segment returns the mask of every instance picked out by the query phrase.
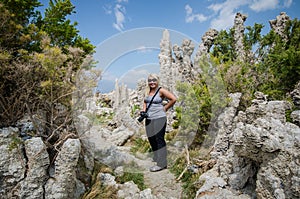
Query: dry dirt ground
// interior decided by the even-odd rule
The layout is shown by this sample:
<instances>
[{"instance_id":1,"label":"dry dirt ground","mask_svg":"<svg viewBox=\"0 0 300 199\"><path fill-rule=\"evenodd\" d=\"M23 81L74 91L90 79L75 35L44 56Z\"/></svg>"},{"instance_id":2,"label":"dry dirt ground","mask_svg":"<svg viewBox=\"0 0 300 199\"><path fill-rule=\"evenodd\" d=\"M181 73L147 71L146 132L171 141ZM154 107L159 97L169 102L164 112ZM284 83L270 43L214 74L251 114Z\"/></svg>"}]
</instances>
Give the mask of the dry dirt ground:
<instances>
[{"instance_id":1,"label":"dry dirt ground","mask_svg":"<svg viewBox=\"0 0 300 199\"><path fill-rule=\"evenodd\" d=\"M134 156L133 156L136 163L139 169L138 173L139 172L143 172L144 176L145 185L152 190L152 194L156 196L157 199L181 199L182 188L180 182L177 182L174 175L168 170L170 169L165 169L161 171L155 172L149 172L149 168L155 164L150 157L149 154L139 154ZM94 143L95 147L105 148L111 145L98 134L101 127L98 128L94 126L95 129L88 133L86 137L90 142L90 143ZM127 153L130 153L130 146L119 146L120 151ZM169 163L168 167L171 164Z\"/></svg>"},{"instance_id":2,"label":"dry dirt ground","mask_svg":"<svg viewBox=\"0 0 300 199\"><path fill-rule=\"evenodd\" d=\"M168 170L170 169L166 169L156 172L151 172L150 173L149 168L154 165L154 161L153 163L149 157L147 158L138 158L136 162L138 166L142 168L143 174L144 172L145 183L147 187L151 188L152 192L152 194L156 196L159 199L180 199L181 197L182 188L180 182L177 182L174 175Z\"/></svg>"}]
</instances>

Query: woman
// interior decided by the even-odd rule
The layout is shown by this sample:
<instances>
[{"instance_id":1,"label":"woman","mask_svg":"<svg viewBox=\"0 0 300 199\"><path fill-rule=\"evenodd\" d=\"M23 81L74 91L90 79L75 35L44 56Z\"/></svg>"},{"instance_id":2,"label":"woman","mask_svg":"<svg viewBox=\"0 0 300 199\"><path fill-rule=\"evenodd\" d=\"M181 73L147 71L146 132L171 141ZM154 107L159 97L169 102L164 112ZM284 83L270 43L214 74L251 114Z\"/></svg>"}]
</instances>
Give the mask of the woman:
<instances>
[{"instance_id":1,"label":"woman","mask_svg":"<svg viewBox=\"0 0 300 199\"><path fill-rule=\"evenodd\" d=\"M159 79L158 75L154 74L150 74L148 77L148 87L144 101L143 106L143 111L147 111L148 116L145 122L146 133L154 155L153 159L157 164L151 167L149 171L154 172L159 171L167 168L167 154L166 143L164 138L166 129L167 118L166 115L166 111L174 105L176 101L176 97L172 93L167 90L163 88L159 87ZM168 103L163 106L163 99L168 99ZM155 95L152 102L149 108L147 109L151 100L154 95ZM158 93L155 96L157 89L159 89Z\"/></svg>"}]
</instances>

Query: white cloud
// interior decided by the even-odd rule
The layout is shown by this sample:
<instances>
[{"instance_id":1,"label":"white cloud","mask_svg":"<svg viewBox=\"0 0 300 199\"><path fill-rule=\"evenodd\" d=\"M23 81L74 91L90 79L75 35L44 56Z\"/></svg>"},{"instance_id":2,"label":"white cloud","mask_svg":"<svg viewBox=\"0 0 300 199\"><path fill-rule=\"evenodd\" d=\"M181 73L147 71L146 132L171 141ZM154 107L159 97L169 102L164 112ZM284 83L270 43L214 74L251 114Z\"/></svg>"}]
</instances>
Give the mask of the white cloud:
<instances>
[{"instance_id":1,"label":"white cloud","mask_svg":"<svg viewBox=\"0 0 300 199\"><path fill-rule=\"evenodd\" d=\"M279 0L255 0L250 4L249 8L257 12L268 10L271 10L277 8L279 5Z\"/></svg>"},{"instance_id":2,"label":"white cloud","mask_svg":"<svg viewBox=\"0 0 300 199\"><path fill-rule=\"evenodd\" d=\"M284 0L284 7L285 7L289 8L291 5L293 1L294 0Z\"/></svg>"},{"instance_id":3,"label":"white cloud","mask_svg":"<svg viewBox=\"0 0 300 199\"><path fill-rule=\"evenodd\" d=\"M211 23L211 28L214 28L218 30L225 29L232 27L236 13L240 7L245 5L249 4L249 1L245 0L238 0L240 1L234 0L226 0L225 2L217 4L211 4L208 8L213 11L214 11L214 13L217 17L212 20Z\"/></svg>"},{"instance_id":4,"label":"white cloud","mask_svg":"<svg viewBox=\"0 0 300 199\"><path fill-rule=\"evenodd\" d=\"M116 22L114 24L113 22L113 27L117 29L119 31L123 31L124 27L125 17L126 10L125 7L119 4L116 4L114 9L114 13L116 18Z\"/></svg>"},{"instance_id":5,"label":"white cloud","mask_svg":"<svg viewBox=\"0 0 300 199\"><path fill-rule=\"evenodd\" d=\"M185 7L186 12L186 16L185 20L187 23L191 23L195 20L199 22L203 22L207 20L209 18L202 14L195 14L193 13L193 9L187 4Z\"/></svg>"},{"instance_id":6,"label":"white cloud","mask_svg":"<svg viewBox=\"0 0 300 199\"><path fill-rule=\"evenodd\" d=\"M222 9L223 5L224 4L211 4L208 8L215 12L218 12Z\"/></svg>"},{"instance_id":7,"label":"white cloud","mask_svg":"<svg viewBox=\"0 0 300 199\"><path fill-rule=\"evenodd\" d=\"M218 30L224 30L230 27L232 27L235 15L235 13L228 13L226 16L224 15L218 17L213 19L211 22L211 27Z\"/></svg>"},{"instance_id":8,"label":"white cloud","mask_svg":"<svg viewBox=\"0 0 300 199\"><path fill-rule=\"evenodd\" d=\"M128 0L116 0L114 5L110 4L103 6L105 13L109 15L114 14L115 18L115 22L112 25L114 28L121 32L124 30L124 25L126 17L126 9L124 5L121 4L123 3L127 3L130 1Z\"/></svg>"},{"instance_id":9,"label":"white cloud","mask_svg":"<svg viewBox=\"0 0 300 199\"><path fill-rule=\"evenodd\" d=\"M103 6L103 8L105 12L105 14L109 14L108 15L112 14L111 6L110 5L107 5Z\"/></svg>"},{"instance_id":10,"label":"white cloud","mask_svg":"<svg viewBox=\"0 0 300 199\"><path fill-rule=\"evenodd\" d=\"M142 79L146 79L149 74L152 73L159 73L159 64L157 63L149 63L147 64L141 65L129 71L120 77L119 82L119 83L123 84L122 83L128 86L128 88L136 88L138 81Z\"/></svg>"},{"instance_id":11,"label":"white cloud","mask_svg":"<svg viewBox=\"0 0 300 199\"><path fill-rule=\"evenodd\" d=\"M188 4L185 6L186 14L187 15L192 15L192 9Z\"/></svg>"}]
</instances>

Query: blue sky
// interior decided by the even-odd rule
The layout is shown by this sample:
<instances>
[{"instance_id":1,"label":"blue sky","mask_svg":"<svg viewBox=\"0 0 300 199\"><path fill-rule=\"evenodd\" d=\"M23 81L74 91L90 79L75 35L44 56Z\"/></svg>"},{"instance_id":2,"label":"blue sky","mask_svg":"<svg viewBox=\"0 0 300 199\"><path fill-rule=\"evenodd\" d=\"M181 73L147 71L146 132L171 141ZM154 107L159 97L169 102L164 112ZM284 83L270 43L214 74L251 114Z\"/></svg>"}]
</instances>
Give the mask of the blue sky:
<instances>
[{"instance_id":1,"label":"blue sky","mask_svg":"<svg viewBox=\"0 0 300 199\"><path fill-rule=\"evenodd\" d=\"M221 30L227 30L233 26L234 18L237 11L248 16L244 26L252 26L256 23L264 24L265 26L262 33L265 34L270 31L269 20L275 19L282 12L286 12L292 19L299 18L300 14L300 2L295 0L72 0L76 13L70 16L70 20L78 22L78 28L81 36L89 39L93 45L97 46L94 58L99 62L97 66L102 69L103 75L98 88L101 92L107 92L113 89L116 78L120 82L125 84L134 89L137 79L148 77L146 76L151 72L158 72L159 68L159 62L158 57L160 40L164 29L169 29L171 40L172 45L176 44L180 45L184 37L193 40L195 44L196 50L203 34L210 28ZM44 5L48 6L48 0L40 0Z\"/></svg>"}]
</instances>

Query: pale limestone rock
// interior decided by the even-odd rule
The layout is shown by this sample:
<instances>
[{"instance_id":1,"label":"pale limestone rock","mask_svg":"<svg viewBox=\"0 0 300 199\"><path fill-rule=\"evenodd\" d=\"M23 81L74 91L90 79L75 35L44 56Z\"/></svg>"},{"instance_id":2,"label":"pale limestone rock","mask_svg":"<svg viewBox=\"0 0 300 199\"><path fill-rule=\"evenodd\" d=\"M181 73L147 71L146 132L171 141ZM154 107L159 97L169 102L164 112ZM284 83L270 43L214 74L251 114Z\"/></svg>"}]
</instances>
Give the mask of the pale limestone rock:
<instances>
[{"instance_id":1,"label":"pale limestone rock","mask_svg":"<svg viewBox=\"0 0 300 199\"><path fill-rule=\"evenodd\" d=\"M240 14L242 13L237 13L234 20L234 27L233 25L234 31L234 43L235 51L237 54L237 59L241 61L245 61L246 53L244 47L244 42L243 44L244 36L244 32L245 28L244 27L244 23L247 18L246 15Z\"/></svg>"},{"instance_id":2,"label":"pale limestone rock","mask_svg":"<svg viewBox=\"0 0 300 199\"><path fill-rule=\"evenodd\" d=\"M182 43L181 50L182 48L182 60L181 71L179 71L179 73L182 77L182 80L186 82L191 82L195 79L193 76L193 64L191 58L191 56L194 50L194 45L192 41L187 39L184 39Z\"/></svg>"},{"instance_id":3,"label":"pale limestone rock","mask_svg":"<svg viewBox=\"0 0 300 199\"><path fill-rule=\"evenodd\" d=\"M257 99L253 102L252 106L248 107L245 112L241 111L234 114L233 104L224 110L224 112L219 118L218 122L219 130L211 157L218 159L216 164L212 170L218 173L210 176L214 178L222 177L231 189L247 194L252 198L298 198L300 195L299 189L300 167L299 163L300 133L300 128L294 124L285 121L285 111L291 108L290 103L283 101L268 101L262 93L256 95ZM202 194L202 198L210 198L210 196L206 195L202 189L197 194ZM214 191L212 195L216 195L220 191Z\"/></svg>"},{"instance_id":4,"label":"pale limestone rock","mask_svg":"<svg viewBox=\"0 0 300 199\"><path fill-rule=\"evenodd\" d=\"M203 181L204 183L202 187L197 191L197 195L203 192L209 192L213 190L215 188L222 188L226 186L227 184L224 180L223 178L217 176L217 173L213 170L211 170L207 172L200 176L199 180L200 182Z\"/></svg>"},{"instance_id":5,"label":"pale limestone rock","mask_svg":"<svg viewBox=\"0 0 300 199\"><path fill-rule=\"evenodd\" d=\"M246 194L234 193L236 192L226 189L215 188L213 193L209 193L209 194L197 197L197 199L251 199L251 197Z\"/></svg>"},{"instance_id":6,"label":"pale limestone rock","mask_svg":"<svg viewBox=\"0 0 300 199\"><path fill-rule=\"evenodd\" d=\"M293 102L296 107L300 108L300 82L298 82L295 87L294 89L290 94L292 98Z\"/></svg>"},{"instance_id":7,"label":"pale limestone rock","mask_svg":"<svg viewBox=\"0 0 300 199\"><path fill-rule=\"evenodd\" d=\"M293 111L291 114L291 116L293 123L298 124L296 125L300 126L300 110L295 110L297 111Z\"/></svg>"},{"instance_id":8,"label":"pale limestone rock","mask_svg":"<svg viewBox=\"0 0 300 199\"><path fill-rule=\"evenodd\" d=\"M160 75L161 86L165 87L166 89L171 90L170 86L172 86L174 82L170 82L170 81L169 77L173 77L173 72L172 67L173 69L172 62L172 46L170 40L170 35L168 31L169 30L165 30L164 29L163 34L160 44L160 52L158 56L160 65L160 70L159 77Z\"/></svg>"},{"instance_id":9,"label":"pale limestone rock","mask_svg":"<svg viewBox=\"0 0 300 199\"><path fill-rule=\"evenodd\" d=\"M156 199L157 197L156 198L153 194L152 196L152 192L150 188L146 188L148 189L145 189L139 193L139 199ZM173 199L171 196L169 199Z\"/></svg>"},{"instance_id":10,"label":"pale limestone rock","mask_svg":"<svg viewBox=\"0 0 300 199\"><path fill-rule=\"evenodd\" d=\"M119 187L119 189L117 193L118 198L131 199L135 199L139 197L139 193L140 191L138 187L133 181L128 181L130 182L125 182L124 184L120 184Z\"/></svg>"},{"instance_id":11,"label":"pale limestone rock","mask_svg":"<svg viewBox=\"0 0 300 199\"><path fill-rule=\"evenodd\" d=\"M213 44L214 41L218 34L218 31L214 29L209 29L202 37L202 42L199 44L197 53L196 54L194 61L194 66L197 73L202 73L201 69L199 65L200 58L207 55L210 49Z\"/></svg>"},{"instance_id":12,"label":"pale limestone rock","mask_svg":"<svg viewBox=\"0 0 300 199\"><path fill-rule=\"evenodd\" d=\"M276 19L272 20L269 21L271 27L275 32L276 33L281 36L281 37L284 41L288 41L288 35L286 35L285 30L285 29L287 26L287 22L290 21L290 17L284 12L281 12L280 15L277 16Z\"/></svg>"},{"instance_id":13,"label":"pale limestone rock","mask_svg":"<svg viewBox=\"0 0 300 199\"><path fill-rule=\"evenodd\" d=\"M129 139L134 135L134 132L127 129L125 126L121 125L121 126L111 132L107 135L104 136L104 137L106 140L107 141L113 144L113 145L120 146L124 145L128 140Z\"/></svg>"},{"instance_id":14,"label":"pale limestone rock","mask_svg":"<svg viewBox=\"0 0 300 199\"><path fill-rule=\"evenodd\" d=\"M18 128L8 127L10 128L4 128L0 129L0 186L0 198L11 198L16 196L20 190L16 187L20 181L21 181L25 178L26 170L26 159L22 151L23 147L21 143L20 138L18 138L19 132Z\"/></svg>"},{"instance_id":15,"label":"pale limestone rock","mask_svg":"<svg viewBox=\"0 0 300 199\"><path fill-rule=\"evenodd\" d=\"M74 198L74 194L76 189L76 167L78 163L79 156L81 149L81 145L79 139L68 139L63 145L56 159L55 164L55 172L53 178L50 178L45 186L45 199L59 199Z\"/></svg>"},{"instance_id":16,"label":"pale limestone rock","mask_svg":"<svg viewBox=\"0 0 300 199\"><path fill-rule=\"evenodd\" d=\"M95 150L95 159L100 162L109 166L114 169L120 166L128 165L134 161L134 157L130 154L129 153L120 151L117 146L112 145L111 146L106 148L102 148L96 147Z\"/></svg>"},{"instance_id":17,"label":"pale limestone rock","mask_svg":"<svg viewBox=\"0 0 300 199\"><path fill-rule=\"evenodd\" d=\"M44 187L43 189L45 183L48 178L48 174L47 170L50 163L49 157L46 146L40 137L34 137L36 138L32 138L25 141L25 150L28 161L27 163L28 167L27 174L26 172L26 177L20 184L20 198L34 199L38 199L43 198L44 191Z\"/></svg>"},{"instance_id":18,"label":"pale limestone rock","mask_svg":"<svg viewBox=\"0 0 300 199\"><path fill-rule=\"evenodd\" d=\"M105 185L103 186L108 186L117 187L116 180L115 182L115 177L108 173L99 173L97 176L97 180L101 182L101 184Z\"/></svg>"}]
</instances>

